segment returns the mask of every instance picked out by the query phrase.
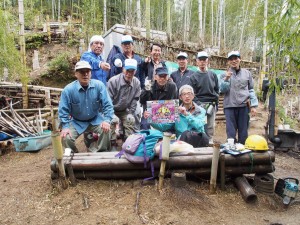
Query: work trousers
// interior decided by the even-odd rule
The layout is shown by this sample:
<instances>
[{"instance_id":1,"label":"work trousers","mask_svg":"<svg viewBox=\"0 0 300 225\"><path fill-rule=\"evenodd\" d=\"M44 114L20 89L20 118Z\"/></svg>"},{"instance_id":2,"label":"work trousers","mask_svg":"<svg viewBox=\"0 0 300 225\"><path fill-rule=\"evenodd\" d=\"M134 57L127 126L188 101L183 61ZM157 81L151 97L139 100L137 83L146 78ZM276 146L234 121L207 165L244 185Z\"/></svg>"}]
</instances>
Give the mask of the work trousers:
<instances>
[{"instance_id":1,"label":"work trousers","mask_svg":"<svg viewBox=\"0 0 300 225\"><path fill-rule=\"evenodd\" d=\"M226 121L226 128L227 138L234 138L236 143L237 142L243 144L245 144L245 142L248 136L248 128L249 122L248 124L249 118L249 109L246 105L245 107L239 107L225 108L224 110ZM238 139L236 139L236 135L238 132Z\"/></svg>"},{"instance_id":2,"label":"work trousers","mask_svg":"<svg viewBox=\"0 0 300 225\"><path fill-rule=\"evenodd\" d=\"M133 124L128 122L127 119L127 115L130 114L126 111L123 111L119 112L115 112L115 114L119 119L121 124L124 131L124 139L126 139L129 135L139 131L138 130L136 126L138 120L139 122L139 119L137 115L133 115L135 120L135 122Z\"/></svg>"},{"instance_id":3,"label":"work trousers","mask_svg":"<svg viewBox=\"0 0 300 225\"><path fill-rule=\"evenodd\" d=\"M84 142L89 152L108 151L112 150L111 149L111 144L110 139L111 141L111 136L112 130L107 133L103 132L102 128L98 125L89 125L85 131L92 134L96 134L95 136L97 140L95 140L95 144L91 144L90 140L87 140L88 135L84 137ZM63 137L62 141L64 148L71 148L74 152L78 152L78 150L75 144L75 141L80 135L72 125L70 124L70 128L71 138L68 134L64 139Z\"/></svg>"}]
</instances>

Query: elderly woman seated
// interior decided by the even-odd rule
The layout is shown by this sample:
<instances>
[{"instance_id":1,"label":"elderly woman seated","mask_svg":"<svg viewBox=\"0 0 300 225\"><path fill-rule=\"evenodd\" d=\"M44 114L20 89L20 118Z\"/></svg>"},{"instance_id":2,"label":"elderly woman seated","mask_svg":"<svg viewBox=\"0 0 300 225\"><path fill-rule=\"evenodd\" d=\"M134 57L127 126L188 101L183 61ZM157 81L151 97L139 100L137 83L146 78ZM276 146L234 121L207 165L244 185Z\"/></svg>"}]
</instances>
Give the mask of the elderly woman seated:
<instances>
[{"instance_id":1,"label":"elderly woman seated","mask_svg":"<svg viewBox=\"0 0 300 225\"><path fill-rule=\"evenodd\" d=\"M203 147L208 146L209 140L205 132L204 127L207 121L206 114L206 110L193 102L194 97L194 93L193 88L189 85L183 85L179 90L179 97L182 103L179 107L179 120L174 123L164 123L166 124L151 123L152 127L159 130L163 132L166 131L175 130L176 136L178 139L186 142L190 144L194 147ZM144 113L145 119L151 116L149 112L145 111Z\"/></svg>"}]
</instances>

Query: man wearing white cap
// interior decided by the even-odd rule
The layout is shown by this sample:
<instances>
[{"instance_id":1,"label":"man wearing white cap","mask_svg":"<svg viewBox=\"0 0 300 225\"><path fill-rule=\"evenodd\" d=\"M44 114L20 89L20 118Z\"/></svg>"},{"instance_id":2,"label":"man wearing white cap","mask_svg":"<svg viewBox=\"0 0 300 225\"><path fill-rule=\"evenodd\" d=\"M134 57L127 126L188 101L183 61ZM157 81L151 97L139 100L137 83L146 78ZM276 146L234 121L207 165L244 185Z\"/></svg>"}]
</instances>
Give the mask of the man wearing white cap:
<instances>
[{"instance_id":1,"label":"man wearing white cap","mask_svg":"<svg viewBox=\"0 0 300 225\"><path fill-rule=\"evenodd\" d=\"M172 80L176 83L178 91L181 87L181 86L185 85L189 83L190 77L194 72L190 70L187 68L188 60L188 56L186 52L180 52L177 56L177 61L179 66L178 70L173 72L171 75Z\"/></svg>"},{"instance_id":2,"label":"man wearing white cap","mask_svg":"<svg viewBox=\"0 0 300 225\"><path fill-rule=\"evenodd\" d=\"M195 94L194 102L199 105L206 109L207 115L207 120L206 131L209 138L210 144L213 144L213 140L215 123L216 107L218 103L219 93L219 84L217 75L212 71L208 70L207 65L208 67L208 55L206 51L202 51L197 53L197 63L199 70L192 75L191 75L189 84L193 87Z\"/></svg>"},{"instance_id":3,"label":"man wearing white cap","mask_svg":"<svg viewBox=\"0 0 300 225\"><path fill-rule=\"evenodd\" d=\"M92 68L88 62L84 61L78 61L75 66L75 75L77 80L67 85L63 90L60 99L58 113L62 128L61 135L63 139L63 144L65 148L70 148L75 152L79 152L75 145L75 140L84 132L96 133L98 138L96 147L91 147L89 141L85 139L85 143L91 152L104 151L110 150L110 146L111 130L110 125L113 114L113 106L109 95L103 83L97 80L91 79L91 70Z\"/></svg>"},{"instance_id":4,"label":"man wearing white cap","mask_svg":"<svg viewBox=\"0 0 300 225\"><path fill-rule=\"evenodd\" d=\"M125 139L131 134L138 131L136 125L140 119L136 113L137 103L141 94L140 81L134 76L137 70L137 61L134 59L125 59L124 64L123 72L113 77L109 80L107 85L108 91L113 103L114 107L115 114L120 120L123 126L125 132L124 137Z\"/></svg>"},{"instance_id":5,"label":"man wearing white cap","mask_svg":"<svg viewBox=\"0 0 300 225\"><path fill-rule=\"evenodd\" d=\"M121 41L121 47L123 52L118 54L113 57L112 62L114 63L115 69L112 74L116 75L122 73L122 72L125 62L126 59L135 59L137 62L137 68L134 76L137 77L140 82L141 88L144 88L145 84L145 77L143 67L142 69L143 62L142 58L136 54L135 55L134 49L133 40L131 36L129 35L123 35Z\"/></svg>"},{"instance_id":6,"label":"man wearing white cap","mask_svg":"<svg viewBox=\"0 0 300 225\"><path fill-rule=\"evenodd\" d=\"M239 51L232 51L228 53L228 59L229 69L221 77L220 92L224 94L224 100L223 104L226 121L226 128L227 138L234 138L236 142L244 144L248 136L249 114L249 108L250 106L251 115L254 116L256 115L256 108L258 105L258 101L253 88L254 87L252 75L249 71L240 67L240 63L241 59ZM236 135L238 132L238 139L236 139Z\"/></svg>"},{"instance_id":7,"label":"man wearing white cap","mask_svg":"<svg viewBox=\"0 0 300 225\"><path fill-rule=\"evenodd\" d=\"M102 54L104 46L104 39L99 35L94 35L90 40L89 46L89 50L88 51L83 53L81 57L81 60L86 61L90 64L92 69L91 73L92 75L92 79L100 80L101 81L106 85L107 75L107 71L109 71L110 67L109 63L106 63L102 58Z\"/></svg>"}]
</instances>

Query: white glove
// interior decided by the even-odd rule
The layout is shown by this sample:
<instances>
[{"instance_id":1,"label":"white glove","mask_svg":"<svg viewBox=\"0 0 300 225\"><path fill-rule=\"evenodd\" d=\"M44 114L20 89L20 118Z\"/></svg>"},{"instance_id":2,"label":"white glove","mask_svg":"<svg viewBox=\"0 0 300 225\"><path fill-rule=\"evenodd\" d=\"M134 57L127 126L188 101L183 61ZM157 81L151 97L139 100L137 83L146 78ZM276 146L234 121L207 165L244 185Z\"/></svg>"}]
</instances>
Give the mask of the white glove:
<instances>
[{"instance_id":1,"label":"white glove","mask_svg":"<svg viewBox=\"0 0 300 225\"><path fill-rule=\"evenodd\" d=\"M150 91L151 89L151 80L145 80L145 90Z\"/></svg>"},{"instance_id":2,"label":"white glove","mask_svg":"<svg viewBox=\"0 0 300 225\"><path fill-rule=\"evenodd\" d=\"M130 125L134 125L135 123L135 119L133 115L132 114L128 114L126 118L126 122Z\"/></svg>"},{"instance_id":3,"label":"white glove","mask_svg":"<svg viewBox=\"0 0 300 225\"><path fill-rule=\"evenodd\" d=\"M121 66L122 68L122 62L118 57L116 60L115 58L114 64L115 66L120 68Z\"/></svg>"}]
</instances>

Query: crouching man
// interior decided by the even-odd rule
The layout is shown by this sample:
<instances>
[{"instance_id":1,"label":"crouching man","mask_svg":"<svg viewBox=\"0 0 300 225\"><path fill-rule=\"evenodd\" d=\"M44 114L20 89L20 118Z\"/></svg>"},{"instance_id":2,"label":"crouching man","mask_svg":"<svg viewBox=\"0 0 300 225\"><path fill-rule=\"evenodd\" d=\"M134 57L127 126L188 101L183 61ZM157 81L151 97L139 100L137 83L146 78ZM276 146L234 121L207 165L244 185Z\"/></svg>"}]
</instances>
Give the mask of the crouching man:
<instances>
[{"instance_id":1,"label":"crouching man","mask_svg":"<svg viewBox=\"0 0 300 225\"><path fill-rule=\"evenodd\" d=\"M137 107L137 103L138 103L141 92L140 82L137 77L134 76L137 70L137 61L134 59L126 59L124 67L123 72L113 77L109 80L107 84L108 92L112 100L115 114L119 119L124 130L124 137L125 139L131 134L138 131L137 123L139 125L140 116L136 113Z\"/></svg>"},{"instance_id":2,"label":"crouching man","mask_svg":"<svg viewBox=\"0 0 300 225\"><path fill-rule=\"evenodd\" d=\"M111 128L110 125L114 112L112 103L110 97L107 92L106 88L102 82L91 78L91 67L89 63L85 61L78 61L75 66L75 77L78 79L67 85L63 90L60 100L58 113L62 128L61 135L63 139L63 146L66 148L70 148L75 152L79 152L75 145L75 141L82 133L89 132L97 134L97 145L93 145L94 147L90 148L89 140L84 140L87 147L90 152L105 151L110 151Z\"/></svg>"}]
</instances>

